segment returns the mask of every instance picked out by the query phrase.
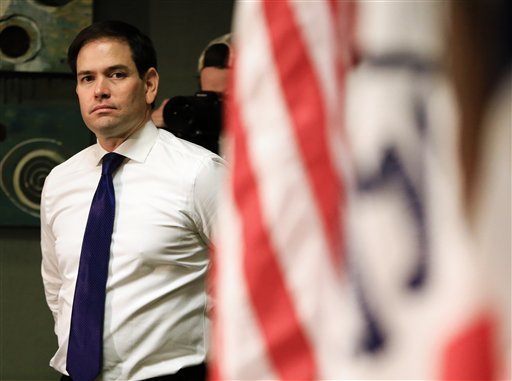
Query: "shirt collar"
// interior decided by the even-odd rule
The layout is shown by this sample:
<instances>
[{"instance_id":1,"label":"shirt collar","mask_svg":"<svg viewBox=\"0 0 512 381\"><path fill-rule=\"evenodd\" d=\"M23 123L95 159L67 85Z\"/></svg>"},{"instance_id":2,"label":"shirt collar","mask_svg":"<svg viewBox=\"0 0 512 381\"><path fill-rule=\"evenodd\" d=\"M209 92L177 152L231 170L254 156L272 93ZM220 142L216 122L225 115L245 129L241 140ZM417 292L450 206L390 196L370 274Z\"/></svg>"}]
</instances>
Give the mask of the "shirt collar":
<instances>
[{"instance_id":1,"label":"shirt collar","mask_svg":"<svg viewBox=\"0 0 512 381\"><path fill-rule=\"evenodd\" d=\"M114 152L118 153L132 160L139 162L144 162L149 154L158 136L158 129L150 119L145 125L130 136L119 146L115 150ZM96 143L94 153L96 161L96 165L100 165L102 157L109 152L102 148L100 144Z\"/></svg>"}]
</instances>

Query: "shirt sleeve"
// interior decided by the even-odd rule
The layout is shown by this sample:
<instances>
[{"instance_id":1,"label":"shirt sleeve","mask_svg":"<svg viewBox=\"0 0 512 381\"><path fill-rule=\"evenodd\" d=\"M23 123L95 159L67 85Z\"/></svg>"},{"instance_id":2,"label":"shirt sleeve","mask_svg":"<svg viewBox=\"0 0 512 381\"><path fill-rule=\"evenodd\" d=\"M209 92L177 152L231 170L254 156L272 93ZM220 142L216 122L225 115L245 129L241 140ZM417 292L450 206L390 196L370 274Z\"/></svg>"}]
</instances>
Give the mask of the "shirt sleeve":
<instances>
[{"instance_id":1,"label":"shirt sleeve","mask_svg":"<svg viewBox=\"0 0 512 381\"><path fill-rule=\"evenodd\" d=\"M58 267L58 263L55 251L55 238L52 232L51 225L49 224L48 211L46 200L47 185L45 184L42 191L41 200L40 216L41 222L41 244L42 260L41 271L45 294L46 300L54 319L56 330L58 311L58 297L62 282Z\"/></svg>"},{"instance_id":2,"label":"shirt sleeve","mask_svg":"<svg viewBox=\"0 0 512 381\"><path fill-rule=\"evenodd\" d=\"M213 226L216 217L219 193L226 173L226 164L223 158L211 156L203 163L198 173L194 183L193 196L194 221L203 240L210 246Z\"/></svg>"}]
</instances>

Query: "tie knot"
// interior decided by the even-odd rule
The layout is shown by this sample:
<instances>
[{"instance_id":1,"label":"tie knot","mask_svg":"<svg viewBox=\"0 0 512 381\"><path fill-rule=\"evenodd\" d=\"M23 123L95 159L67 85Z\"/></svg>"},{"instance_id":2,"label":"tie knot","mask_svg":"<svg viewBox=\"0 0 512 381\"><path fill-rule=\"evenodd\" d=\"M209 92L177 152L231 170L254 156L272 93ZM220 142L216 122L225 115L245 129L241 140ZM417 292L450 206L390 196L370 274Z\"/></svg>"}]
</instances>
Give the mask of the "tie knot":
<instances>
[{"instance_id":1,"label":"tie knot","mask_svg":"<svg viewBox=\"0 0 512 381\"><path fill-rule=\"evenodd\" d=\"M105 155L102 160L102 175L106 174L111 175L120 165L124 159L125 158L124 156L114 152L110 152Z\"/></svg>"}]
</instances>

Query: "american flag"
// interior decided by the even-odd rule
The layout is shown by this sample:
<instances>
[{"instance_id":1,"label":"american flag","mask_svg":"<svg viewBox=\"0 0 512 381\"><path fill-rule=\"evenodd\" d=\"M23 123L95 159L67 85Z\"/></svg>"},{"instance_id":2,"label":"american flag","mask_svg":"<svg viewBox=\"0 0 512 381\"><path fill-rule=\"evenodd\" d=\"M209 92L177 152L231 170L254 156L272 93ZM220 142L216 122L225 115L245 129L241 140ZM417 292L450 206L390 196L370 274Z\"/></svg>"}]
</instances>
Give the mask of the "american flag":
<instances>
[{"instance_id":1,"label":"american flag","mask_svg":"<svg viewBox=\"0 0 512 381\"><path fill-rule=\"evenodd\" d=\"M456 120L450 88L441 68L443 6L435 2L257 1L238 1L233 25L235 58L226 114L226 143L223 150L231 165L220 204L213 280L215 301L213 327L211 379L217 380L453 379L490 379L493 371L492 313L482 307L475 264L471 259L471 242L466 232L460 203L456 151Z\"/></svg>"}]
</instances>

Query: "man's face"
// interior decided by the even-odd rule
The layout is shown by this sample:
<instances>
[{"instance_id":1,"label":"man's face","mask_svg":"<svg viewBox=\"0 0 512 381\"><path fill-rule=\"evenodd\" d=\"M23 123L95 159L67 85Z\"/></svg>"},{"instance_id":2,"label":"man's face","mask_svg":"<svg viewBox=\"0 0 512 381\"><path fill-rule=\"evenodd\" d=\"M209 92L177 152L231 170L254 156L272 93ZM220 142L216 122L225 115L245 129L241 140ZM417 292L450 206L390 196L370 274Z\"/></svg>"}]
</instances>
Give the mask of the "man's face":
<instances>
[{"instance_id":1,"label":"man's face","mask_svg":"<svg viewBox=\"0 0 512 381\"><path fill-rule=\"evenodd\" d=\"M213 91L221 94L225 94L228 88L229 69L223 69L215 67L206 67L201 70L200 75L200 86L202 91Z\"/></svg>"},{"instance_id":2,"label":"man's face","mask_svg":"<svg viewBox=\"0 0 512 381\"><path fill-rule=\"evenodd\" d=\"M158 75L155 69L149 69L141 79L131 56L131 51L127 43L117 39L103 38L88 43L81 48L77 58L77 81L76 92L78 96L83 119L88 128L95 133L98 139L119 138L126 138L146 122L150 115L150 104L155 100Z\"/></svg>"}]
</instances>

